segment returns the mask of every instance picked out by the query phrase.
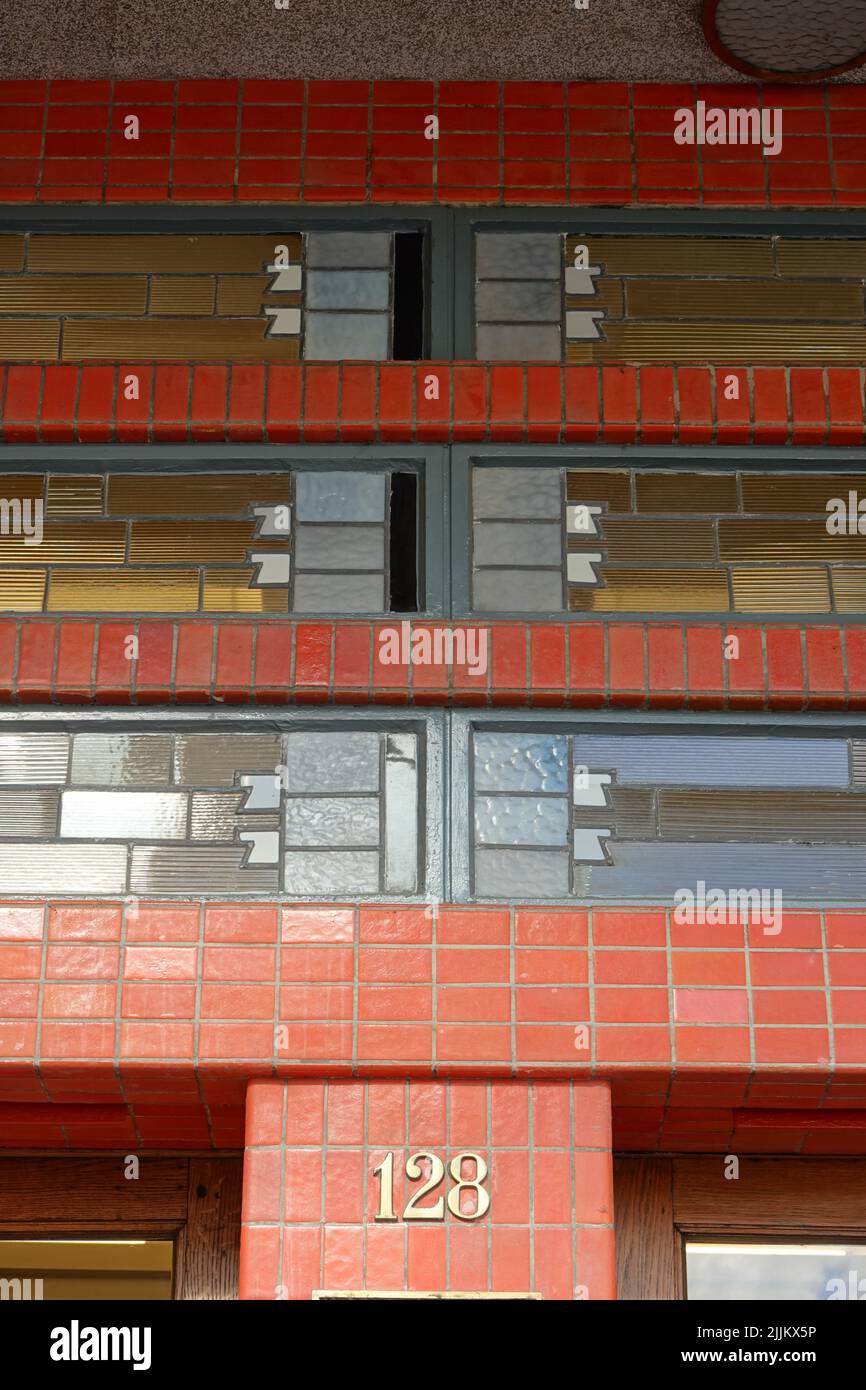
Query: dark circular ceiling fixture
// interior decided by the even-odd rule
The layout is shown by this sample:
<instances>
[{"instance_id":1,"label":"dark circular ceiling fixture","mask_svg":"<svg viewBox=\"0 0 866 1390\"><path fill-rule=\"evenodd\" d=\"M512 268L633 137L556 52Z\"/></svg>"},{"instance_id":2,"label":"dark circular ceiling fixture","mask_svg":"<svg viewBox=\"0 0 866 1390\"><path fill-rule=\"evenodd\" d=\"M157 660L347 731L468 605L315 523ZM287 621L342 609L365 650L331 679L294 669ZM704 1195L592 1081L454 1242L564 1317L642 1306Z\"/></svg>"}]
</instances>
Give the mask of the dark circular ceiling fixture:
<instances>
[{"instance_id":1,"label":"dark circular ceiling fixture","mask_svg":"<svg viewBox=\"0 0 866 1390\"><path fill-rule=\"evenodd\" d=\"M714 52L728 65L739 71L767 81L806 82L819 80L846 72L866 62L866 0L703 0L703 25L707 40Z\"/></svg>"}]
</instances>

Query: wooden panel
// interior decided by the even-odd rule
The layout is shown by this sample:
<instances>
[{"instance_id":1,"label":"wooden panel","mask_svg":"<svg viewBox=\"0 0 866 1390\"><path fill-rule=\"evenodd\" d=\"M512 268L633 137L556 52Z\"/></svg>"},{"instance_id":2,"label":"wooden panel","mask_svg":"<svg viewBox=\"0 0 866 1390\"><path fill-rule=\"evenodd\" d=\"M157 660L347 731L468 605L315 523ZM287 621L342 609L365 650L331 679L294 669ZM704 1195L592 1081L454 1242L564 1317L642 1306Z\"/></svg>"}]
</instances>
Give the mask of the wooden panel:
<instances>
[{"instance_id":1,"label":"wooden panel","mask_svg":"<svg viewBox=\"0 0 866 1390\"><path fill-rule=\"evenodd\" d=\"M72 234L30 234L26 264L29 271L60 272L95 271L143 273L168 272L202 274L235 271L260 271L274 261L275 247L286 244L292 263L301 259L301 236L275 232L271 234L242 235L232 234L179 235L159 233L138 235Z\"/></svg>"},{"instance_id":2,"label":"wooden panel","mask_svg":"<svg viewBox=\"0 0 866 1390\"><path fill-rule=\"evenodd\" d=\"M42 610L46 583L46 569L20 570L0 569L0 611L38 612Z\"/></svg>"},{"instance_id":3,"label":"wooden panel","mask_svg":"<svg viewBox=\"0 0 866 1390\"><path fill-rule=\"evenodd\" d=\"M603 570L604 587L585 587L571 584L568 590L570 611L616 612L663 611L683 612L724 611L729 609L727 578L724 570L692 569L615 569L605 566Z\"/></svg>"},{"instance_id":4,"label":"wooden panel","mask_svg":"<svg viewBox=\"0 0 866 1390\"><path fill-rule=\"evenodd\" d=\"M241 1158L194 1158L189 1161L188 1223L179 1245L175 1297L182 1300L233 1300L238 1297L241 1223L242 1175L243 1164Z\"/></svg>"},{"instance_id":5,"label":"wooden panel","mask_svg":"<svg viewBox=\"0 0 866 1390\"><path fill-rule=\"evenodd\" d=\"M585 537L577 544L570 537L569 550L584 549L593 541L597 550L599 543L606 549L608 561L632 562L638 564L675 559L678 563L711 562L716 560L714 524L711 519L662 520L651 518L601 519L601 539Z\"/></svg>"},{"instance_id":6,"label":"wooden panel","mask_svg":"<svg viewBox=\"0 0 866 1390\"><path fill-rule=\"evenodd\" d=\"M660 471L636 474L636 509L640 512L662 513L667 512L697 512L701 513L734 512L738 510L736 474L721 475L708 472L692 473L671 473Z\"/></svg>"},{"instance_id":7,"label":"wooden panel","mask_svg":"<svg viewBox=\"0 0 866 1390\"><path fill-rule=\"evenodd\" d=\"M853 1232L866 1226L866 1160L859 1158L780 1157L740 1158L738 1180L724 1179L724 1155L711 1158L674 1157L673 1162L674 1217L678 1226L707 1233L750 1230L759 1232L842 1230Z\"/></svg>"},{"instance_id":8,"label":"wooden panel","mask_svg":"<svg viewBox=\"0 0 866 1390\"><path fill-rule=\"evenodd\" d=\"M27 543L28 537L21 535L0 536L0 564L31 564L36 560L42 564L96 564L114 565L123 563L126 543L126 526L123 522L85 521L80 523L51 522L45 526L41 543L36 547Z\"/></svg>"},{"instance_id":9,"label":"wooden panel","mask_svg":"<svg viewBox=\"0 0 866 1390\"><path fill-rule=\"evenodd\" d=\"M93 313L144 314L146 307L147 283L145 278L120 278L107 276L78 278L32 277L6 280L0 279L0 313L12 312Z\"/></svg>"},{"instance_id":10,"label":"wooden panel","mask_svg":"<svg viewBox=\"0 0 866 1390\"><path fill-rule=\"evenodd\" d=\"M717 280L659 280L630 280L627 290L627 313L629 317L741 319L751 323L761 319L768 319L862 322L864 312L863 290L860 286L838 282L744 282Z\"/></svg>"},{"instance_id":11,"label":"wooden panel","mask_svg":"<svg viewBox=\"0 0 866 1390\"><path fill-rule=\"evenodd\" d=\"M737 276L772 276L775 272L772 240L768 237L731 237L727 238L658 236L644 234L629 236L568 236L567 241L566 264L573 264L575 246L588 246L591 265L601 264L607 274L644 275L668 274L678 276L685 274ZM825 264L822 274L828 274Z\"/></svg>"},{"instance_id":12,"label":"wooden panel","mask_svg":"<svg viewBox=\"0 0 866 1390\"><path fill-rule=\"evenodd\" d=\"M69 568L52 573L46 611L112 612L193 612L198 610L199 574L195 569L141 569L106 571Z\"/></svg>"},{"instance_id":13,"label":"wooden panel","mask_svg":"<svg viewBox=\"0 0 866 1390\"><path fill-rule=\"evenodd\" d=\"M25 240L23 235L9 234L2 234L0 238L0 271L11 272L20 271L23 265Z\"/></svg>"},{"instance_id":14,"label":"wooden panel","mask_svg":"<svg viewBox=\"0 0 866 1390\"><path fill-rule=\"evenodd\" d=\"M617 1297L621 1300L646 1300L667 1301L681 1298L683 1289L681 1242L674 1228L673 1215L672 1159L663 1157L617 1157L613 1164L617 1276Z\"/></svg>"},{"instance_id":15,"label":"wooden panel","mask_svg":"<svg viewBox=\"0 0 866 1390\"><path fill-rule=\"evenodd\" d=\"M776 252L779 274L793 276L844 276L861 280L866 279L866 240L846 239L781 238L777 243Z\"/></svg>"},{"instance_id":16,"label":"wooden panel","mask_svg":"<svg viewBox=\"0 0 866 1390\"><path fill-rule=\"evenodd\" d=\"M272 320L264 318L252 320L207 318L168 320L153 319L96 321L72 320L64 325L63 360L147 358L158 361L175 360L188 357L199 360L216 360L250 358L262 360L298 360L300 352L300 336L265 336Z\"/></svg>"},{"instance_id":17,"label":"wooden panel","mask_svg":"<svg viewBox=\"0 0 866 1390\"><path fill-rule=\"evenodd\" d=\"M60 340L60 325L57 319L17 318L0 320L0 361L28 360L32 358L57 360Z\"/></svg>"},{"instance_id":18,"label":"wooden panel","mask_svg":"<svg viewBox=\"0 0 866 1390\"><path fill-rule=\"evenodd\" d=\"M152 279L149 309L153 314L212 314L214 309L215 279L207 276L165 276ZM258 305L251 312L258 313Z\"/></svg>"},{"instance_id":19,"label":"wooden panel","mask_svg":"<svg viewBox=\"0 0 866 1390\"><path fill-rule=\"evenodd\" d=\"M289 503L292 495L292 479L289 473L272 472L261 474L182 474L174 475L112 474L107 481L108 513L117 516L169 516L173 514L192 516L246 514L254 504Z\"/></svg>"},{"instance_id":20,"label":"wooden panel","mask_svg":"<svg viewBox=\"0 0 866 1390\"><path fill-rule=\"evenodd\" d=\"M108 1159L67 1156L60 1158L0 1158L0 1222L7 1224L27 1224L33 1222L87 1222L184 1221L187 1214L188 1159L142 1158L138 1180L125 1179L122 1156Z\"/></svg>"},{"instance_id":21,"label":"wooden panel","mask_svg":"<svg viewBox=\"0 0 866 1390\"><path fill-rule=\"evenodd\" d=\"M205 570L203 585L203 611L210 612L285 613L288 609L288 589L283 587L250 588L251 568L236 570Z\"/></svg>"},{"instance_id":22,"label":"wooden panel","mask_svg":"<svg viewBox=\"0 0 866 1390\"><path fill-rule=\"evenodd\" d=\"M576 363L625 361L709 362L721 359L726 362L820 363L829 360L861 364L866 358L866 328L858 326L814 325L733 324L710 321L702 323L632 322L602 326L604 342L568 342L567 360Z\"/></svg>"},{"instance_id":23,"label":"wooden panel","mask_svg":"<svg viewBox=\"0 0 866 1390\"><path fill-rule=\"evenodd\" d=\"M739 566L732 569L731 578L734 607L738 612L753 612L825 613L830 611L829 571L821 568L797 568L790 566L768 566L751 568Z\"/></svg>"}]
</instances>

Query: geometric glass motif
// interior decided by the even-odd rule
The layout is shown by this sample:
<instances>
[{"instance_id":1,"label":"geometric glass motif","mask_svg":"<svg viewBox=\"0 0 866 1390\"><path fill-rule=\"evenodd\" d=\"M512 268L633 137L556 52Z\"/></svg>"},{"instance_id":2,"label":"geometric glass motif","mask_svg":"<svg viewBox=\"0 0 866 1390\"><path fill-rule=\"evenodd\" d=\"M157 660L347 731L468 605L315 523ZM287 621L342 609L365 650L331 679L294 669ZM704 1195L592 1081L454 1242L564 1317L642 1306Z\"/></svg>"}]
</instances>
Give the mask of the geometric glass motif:
<instances>
[{"instance_id":1,"label":"geometric glass motif","mask_svg":"<svg viewBox=\"0 0 866 1390\"><path fill-rule=\"evenodd\" d=\"M792 900L861 900L866 892L866 738L668 733L656 728L634 733L534 728L530 734L517 725L500 731L476 728L472 736L471 768L473 841L472 894L479 898L669 901L676 890L701 881L718 889L777 890Z\"/></svg>"},{"instance_id":2,"label":"geometric glass motif","mask_svg":"<svg viewBox=\"0 0 866 1390\"><path fill-rule=\"evenodd\" d=\"M664 235L480 229L474 235L475 303L475 357L481 360L565 361L584 364L719 361L727 363L782 362L794 363L863 362L866 351L862 282L866 268L866 239L811 237Z\"/></svg>"},{"instance_id":3,"label":"geometric glass motif","mask_svg":"<svg viewBox=\"0 0 866 1390\"><path fill-rule=\"evenodd\" d=\"M421 734L398 729L342 726L323 729L250 732L0 732L0 885L10 894L234 895L245 894L310 898L419 894L424 888L424 765Z\"/></svg>"},{"instance_id":4,"label":"geometric glass motif","mask_svg":"<svg viewBox=\"0 0 866 1390\"><path fill-rule=\"evenodd\" d=\"M417 610L417 475L409 470L364 468L353 462L350 467L319 470L287 467L271 472L168 473L112 472L107 474L29 473L0 475L0 612L245 613L249 614L401 612Z\"/></svg>"},{"instance_id":5,"label":"geometric glass motif","mask_svg":"<svg viewBox=\"0 0 866 1390\"><path fill-rule=\"evenodd\" d=\"M380 360L423 356L423 328L414 309L415 283L422 273L422 237L413 231L295 230L266 233L8 233L0 237L0 313L3 319L0 360L66 362L93 361L262 360L277 363L304 360Z\"/></svg>"},{"instance_id":6,"label":"geometric glass motif","mask_svg":"<svg viewBox=\"0 0 866 1390\"><path fill-rule=\"evenodd\" d=\"M711 468L703 470L509 463L499 458L494 464L476 463L471 468L472 528L472 610L477 613L627 613L866 614L866 506L858 513L858 499L866 497L862 476L855 474Z\"/></svg>"}]
</instances>

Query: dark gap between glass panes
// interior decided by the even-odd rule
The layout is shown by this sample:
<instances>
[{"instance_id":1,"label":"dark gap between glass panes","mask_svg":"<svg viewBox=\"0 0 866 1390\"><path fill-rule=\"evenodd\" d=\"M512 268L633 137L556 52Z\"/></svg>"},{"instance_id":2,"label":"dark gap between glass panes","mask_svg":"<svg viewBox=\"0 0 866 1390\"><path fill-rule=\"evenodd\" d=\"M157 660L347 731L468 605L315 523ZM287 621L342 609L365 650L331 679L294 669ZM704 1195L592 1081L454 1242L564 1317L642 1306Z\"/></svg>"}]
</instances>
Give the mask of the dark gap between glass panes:
<instances>
[{"instance_id":1,"label":"dark gap between glass panes","mask_svg":"<svg viewBox=\"0 0 866 1390\"><path fill-rule=\"evenodd\" d=\"M394 305L392 357L396 360L420 360L424 355L424 321L425 313L424 290L424 234L419 232L396 232L394 239Z\"/></svg>"},{"instance_id":2,"label":"dark gap between glass panes","mask_svg":"<svg viewBox=\"0 0 866 1390\"><path fill-rule=\"evenodd\" d=\"M395 472L391 474L389 544L390 612L418 612L417 537L417 476L411 472Z\"/></svg>"}]
</instances>

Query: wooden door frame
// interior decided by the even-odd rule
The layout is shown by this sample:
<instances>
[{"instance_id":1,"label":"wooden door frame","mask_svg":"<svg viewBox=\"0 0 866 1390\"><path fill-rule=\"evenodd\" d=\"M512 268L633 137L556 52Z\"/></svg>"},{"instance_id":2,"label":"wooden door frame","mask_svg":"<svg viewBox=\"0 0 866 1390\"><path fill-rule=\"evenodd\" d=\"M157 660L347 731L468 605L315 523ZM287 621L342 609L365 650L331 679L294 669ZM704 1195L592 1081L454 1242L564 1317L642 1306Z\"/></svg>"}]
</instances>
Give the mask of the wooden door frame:
<instances>
[{"instance_id":1,"label":"wooden door frame","mask_svg":"<svg viewBox=\"0 0 866 1390\"><path fill-rule=\"evenodd\" d=\"M206 1155L167 1156L140 1154L139 1178L127 1180L122 1174L127 1155L102 1155L0 1157L0 1238L24 1239L42 1236L94 1237L113 1235L173 1240L174 1245L173 1298L177 1300L232 1300L238 1298L242 1178L242 1156Z\"/></svg>"},{"instance_id":2,"label":"wooden door frame","mask_svg":"<svg viewBox=\"0 0 866 1390\"><path fill-rule=\"evenodd\" d=\"M739 1158L739 1178L725 1179L726 1155L718 1155L618 1156L614 1157L614 1197L618 1298L626 1300L682 1300L685 1295L685 1240L689 1237L784 1237L791 1240L829 1237L863 1240L866 1229L866 1157L751 1156Z\"/></svg>"}]
</instances>

